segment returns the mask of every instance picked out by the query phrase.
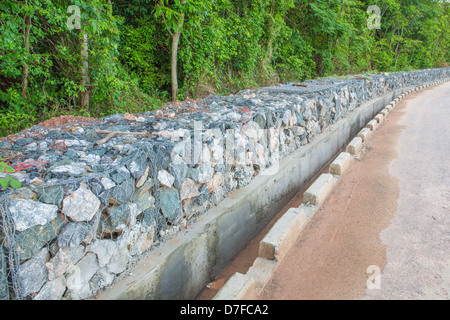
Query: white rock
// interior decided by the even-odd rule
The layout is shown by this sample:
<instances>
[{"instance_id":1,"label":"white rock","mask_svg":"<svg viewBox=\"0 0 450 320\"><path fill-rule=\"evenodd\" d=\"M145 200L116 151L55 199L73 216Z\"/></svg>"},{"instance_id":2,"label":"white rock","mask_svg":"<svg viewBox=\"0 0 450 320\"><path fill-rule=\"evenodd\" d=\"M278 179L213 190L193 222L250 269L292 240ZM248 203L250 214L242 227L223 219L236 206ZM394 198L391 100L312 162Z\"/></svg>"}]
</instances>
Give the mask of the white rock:
<instances>
[{"instance_id":1,"label":"white rock","mask_svg":"<svg viewBox=\"0 0 450 320\"><path fill-rule=\"evenodd\" d=\"M92 293L89 283L90 279L92 278L99 268L96 255L93 253L87 253L78 263L74 265L69 268L66 275L66 279L68 291L67 295L73 299L84 299L89 297Z\"/></svg>"},{"instance_id":2,"label":"white rock","mask_svg":"<svg viewBox=\"0 0 450 320\"><path fill-rule=\"evenodd\" d=\"M175 180L175 178L169 173L165 170L164 169L158 171L158 180L162 185L171 188Z\"/></svg>"},{"instance_id":3,"label":"white rock","mask_svg":"<svg viewBox=\"0 0 450 320\"><path fill-rule=\"evenodd\" d=\"M81 245L74 247L64 247L60 248L55 256L48 262L46 264L47 271L49 280L54 280L63 275L68 269L70 267L75 264L83 257L84 253L84 247Z\"/></svg>"},{"instance_id":4,"label":"white rock","mask_svg":"<svg viewBox=\"0 0 450 320\"><path fill-rule=\"evenodd\" d=\"M107 266L107 270L112 273L118 274L123 272L125 271L131 256L126 246L123 246L111 257L110 262Z\"/></svg>"},{"instance_id":5,"label":"white rock","mask_svg":"<svg viewBox=\"0 0 450 320\"><path fill-rule=\"evenodd\" d=\"M216 189L222 185L224 181L223 175L219 172L215 172L210 182L208 183L207 184L208 188L208 192L211 193L215 191L216 191Z\"/></svg>"},{"instance_id":6,"label":"white rock","mask_svg":"<svg viewBox=\"0 0 450 320\"><path fill-rule=\"evenodd\" d=\"M200 195L198 188L193 180L186 178L182 183L180 189L180 200L189 199Z\"/></svg>"},{"instance_id":7,"label":"white rock","mask_svg":"<svg viewBox=\"0 0 450 320\"><path fill-rule=\"evenodd\" d=\"M62 212L71 218L76 221L90 221L98 210L100 206L100 200L82 183L79 188L69 196L64 199Z\"/></svg>"},{"instance_id":8,"label":"white rock","mask_svg":"<svg viewBox=\"0 0 450 320\"><path fill-rule=\"evenodd\" d=\"M116 186L115 182L111 180L112 179L106 177L102 177L101 179L100 177L100 181L105 189L106 190L108 190Z\"/></svg>"},{"instance_id":9,"label":"white rock","mask_svg":"<svg viewBox=\"0 0 450 320\"><path fill-rule=\"evenodd\" d=\"M79 163L73 163L75 164L66 165L62 165L55 168L51 170L51 172L56 173L64 173L72 175L80 175L86 172L86 169Z\"/></svg>"},{"instance_id":10,"label":"white rock","mask_svg":"<svg viewBox=\"0 0 450 320\"><path fill-rule=\"evenodd\" d=\"M108 286L112 284L115 278L115 274L109 272L106 267L103 267L98 270L91 280L91 284L92 283L99 289Z\"/></svg>"},{"instance_id":11,"label":"white rock","mask_svg":"<svg viewBox=\"0 0 450 320\"><path fill-rule=\"evenodd\" d=\"M100 160L100 156L95 154L89 154L80 159L90 164L95 164L99 162Z\"/></svg>"},{"instance_id":12,"label":"white rock","mask_svg":"<svg viewBox=\"0 0 450 320\"><path fill-rule=\"evenodd\" d=\"M254 140L254 141L258 141L262 136L264 133L264 129L261 129L257 123L253 121L249 121L247 124L247 128L245 132L248 138Z\"/></svg>"},{"instance_id":13,"label":"white rock","mask_svg":"<svg viewBox=\"0 0 450 320\"><path fill-rule=\"evenodd\" d=\"M207 144L203 144L201 156L201 160L199 161L202 163L207 164L211 163L211 155L208 147Z\"/></svg>"},{"instance_id":14,"label":"white rock","mask_svg":"<svg viewBox=\"0 0 450 320\"><path fill-rule=\"evenodd\" d=\"M109 262L111 258L117 251L118 250L117 245L113 240L109 240L106 239L102 240L97 240L92 243L87 247L86 251L95 253L97 256L98 261L99 265L100 268L105 267Z\"/></svg>"},{"instance_id":15,"label":"white rock","mask_svg":"<svg viewBox=\"0 0 450 320\"><path fill-rule=\"evenodd\" d=\"M12 199L9 204L8 208L13 220L15 225L16 231L23 231L34 226L39 225L45 225L56 218L57 214L58 207L56 205L44 204L43 203L27 199Z\"/></svg>"},{"instance_id":16,"label":"white rock","mask_svg":"<svg viewBox=\"0 0 450 320\"><path fill-rule=\"evenodd\" d=\"M60 300L62 297L66 289L66 280L64 276L62 276L52 281L48 281L42 288L39 293L33 300Z\"/></svg>"}]
</instances>

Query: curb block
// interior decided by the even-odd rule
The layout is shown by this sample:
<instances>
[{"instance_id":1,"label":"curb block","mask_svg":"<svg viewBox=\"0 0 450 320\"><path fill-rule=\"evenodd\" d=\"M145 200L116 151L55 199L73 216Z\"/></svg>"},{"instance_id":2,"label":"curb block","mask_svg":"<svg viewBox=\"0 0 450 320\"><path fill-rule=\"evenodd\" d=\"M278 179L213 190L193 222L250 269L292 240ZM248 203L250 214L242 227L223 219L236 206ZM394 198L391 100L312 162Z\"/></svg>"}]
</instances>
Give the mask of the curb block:
<instances>
[{"instance_id":1,"label":"curb block","mask_svg":"<svg viewBox=\"0 0 450 320\"><path fill-rule=\"evenodd\" d=\"M362 148L362 138L358 137L355 137L347 146L346 151L352 155L356 155Z\"/></svg>"},{"instance_id":2,"label":"curb block","mask_svg":"<svg viewBox=\"0 0 450 320\"><path fill-rule=\"evenodd\" d=\"M253 264L249 269L246 274L255 280L255 289L260 293L270 279L277 265L277 261L273 260L265 259L266 258L257 257Z\"/></svg>"},{"instance_id":3,"label":"curb block","mask_svg":"<svg viewBox=\"0 0 450 320\"><path fill-rule=\"evenodd\" d=\"M347 152L341 152L339 156L332 162L329 168L329 173L335 175L339 175L339 176L349 167L351 159L351 155ZM366 130L370 130L366 128Z\"/></svg>"},{"instance_id":4,"label":"curb block","mask_svg":"<svg viewBox=\"0 0 450 320\"><path fill-rule=\"evenodd\" d=\"M274 225L271 229L260 242L258 257L265 258L271 260L281 261L299 234L306 223L306 216L303 208L290 208Z\"/></svg>"},{"instance_id":5,"label":"curb block","mask_svg":"<svg viewBox=\"0 0 450 320\"><path fill-rule=\"evenodd\" d=\"M362 129L356 136L361 138L363 142L367 139L371 132L372 131L368 128L366 127Z\"/></svg>"},{"instance_id":6,"label":"curb block","mask_svg":"<svg viewBox=\"0 0 450 320\"><path fill-rule=\"evenodd\" d=\"M374 118L378 123L378 125L379 123L380 125L383 120L383 116L382 114L377 114Z\"/></svg>"},{"instance_id":7,"label":"curb block","mask_svg":"<svg viewBox=\"0 0 450 320\"><path fill-rule=\"evenodd\" d=\"M309 203L316 206L320 205L326 197L333 186L335 182L333 175L328 173L320 175L318 179L306 190L303 196L303 203Z\"/></svg>"},{"instance_id":8,"label":"curb block","mask_svg":"<svg viewBox=\"0 0 450 320\"><path fill-rule=\"evenodd\" d=\"M368 122L366 126L367 129L368 127L371 131L375 131L376 127L377 129L378 123L376 120L372 120Z\"/></svg>"},{"instance_id":9,"label":"curb block","mask_svg":"<svg viewBox=\"0 0 450 320\"><path fill-rule=\"evenodd\" d=\"M225 284L218 292L212 300L252 300L256 299L255 282L253 278L248 275L236 272Z\"/></svg>"}]
</instances>

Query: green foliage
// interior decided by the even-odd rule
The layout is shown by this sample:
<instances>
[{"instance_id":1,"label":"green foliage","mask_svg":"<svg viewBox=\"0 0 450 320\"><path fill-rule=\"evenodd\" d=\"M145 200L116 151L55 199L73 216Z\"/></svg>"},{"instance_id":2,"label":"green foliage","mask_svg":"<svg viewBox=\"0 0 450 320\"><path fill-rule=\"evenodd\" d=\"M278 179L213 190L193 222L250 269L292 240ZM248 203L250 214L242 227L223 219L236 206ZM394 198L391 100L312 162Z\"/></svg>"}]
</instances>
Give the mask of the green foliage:
<instances>
[{"instance_id":1,"label":"green foliage","mask_svg":"<svg viewBox=\"0 0 450 320\"><path fill-rule=\"evenodd\" d=\"M178 57L179 98L198 98L213 94L225 94L248 88L288 81L300 81L309 78L373 71L393 71L448 66L450 59L450 5L449 1L389 0L199 0L2 0L0 7L0 135L8 135L53 116L69 114L99 117L119 112L141 112L156 109L170 98L172 35L181 29ZM367 7L377 5L381 10L381 29L369 29ZM66 10L71 4L80 7L81 29L71 29L66 25L70 14ZM83 61L82 49L84 33L88 38L88 59ZM89 107L82 107L81 100L83 93L89 93ZM83 62L88 64L88 84L83 77Z\"/></svg>"},{"instance_id":2,"label":"green foliage","mask_svg":"<svg viewBox=\"0 0 450 320\"><path fill-rule=\"evenodd\" d=\"M4 177L0 178L0 186L4 189L8 188L9 185L13 188L18 189L22 187L21 182L13 178L11 175L7 174L6 177ZM0 162L0 173L14 173L15 171L12 167L8 166L5 162L1 161ZM2 160L1 156L0 160Z\"/></svg>"}]
</instances>

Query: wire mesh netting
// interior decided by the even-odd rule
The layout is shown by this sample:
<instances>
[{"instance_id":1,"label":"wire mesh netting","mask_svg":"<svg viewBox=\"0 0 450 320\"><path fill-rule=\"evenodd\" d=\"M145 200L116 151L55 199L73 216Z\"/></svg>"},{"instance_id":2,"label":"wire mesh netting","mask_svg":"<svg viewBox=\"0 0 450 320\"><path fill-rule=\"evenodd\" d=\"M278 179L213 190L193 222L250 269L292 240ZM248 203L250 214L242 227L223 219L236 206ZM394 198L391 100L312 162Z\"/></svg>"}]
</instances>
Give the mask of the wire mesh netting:
<instances>
[{"instance_id":1,"label":"wire mesh netting","mask_svg":"<svg viewBox=\"0 0 450 320\"><path fill-rule=\"evenodd\" d=\"M112 166L106 171L97 171L83 177L62 180L54 179L47 183L17 190L3 190L0 200L0 211L1 215L0 232L1 253L0 299L15 299L36 298L32 294L39 291L43 283L39 281L39 272L47 273L45 261L49 261L65 248L75 248L82 243L86 246L94 239L117 240L126 231L133 230L135 238L148 238L147 244L138 243L131 253L140 253L150 247L157 231L167 228L170 221L160 214L157 187L157 170L154 159L155 154L149 145L141 144L135 146L132 155ZM53 269L55 275L48 274L49 280L54 280L61 272ZM35 258L42 256L44 263L38 263ZM30 270L38 275L30 277Z\"/></svg>"}]
</instances>

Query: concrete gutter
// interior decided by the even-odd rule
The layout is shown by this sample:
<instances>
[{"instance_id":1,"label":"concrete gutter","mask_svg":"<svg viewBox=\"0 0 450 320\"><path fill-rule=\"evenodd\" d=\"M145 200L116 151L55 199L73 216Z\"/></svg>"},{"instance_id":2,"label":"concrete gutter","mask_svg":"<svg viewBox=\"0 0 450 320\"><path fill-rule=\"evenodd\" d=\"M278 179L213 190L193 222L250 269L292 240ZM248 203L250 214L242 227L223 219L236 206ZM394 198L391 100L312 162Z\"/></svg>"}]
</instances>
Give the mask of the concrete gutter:
<instances>
[{"instance_id":1,"label":"concrete gutter","mask_svg":"<svg viewBox=\"0 0 450 320\"><path fill-rule=\"evenodd\" d=\"M416 88L408 87L394 91L365 103L334 124L329 126L310 143L300 148L280 161L278 171L270 175L259 174L246 186L233 192L217 206L212 208L205 214L189 229L172 238L142 257L123 279L97 295L98 299L116 300L121 299L194 299L215 276L221 272L246 245L249 241L257 235L290 200L301 189L316 176L319 171L373 118L388 105L394 106L397 102L391 102L394 98ZM279 261L260 257L245 276L232 277L216 296L219 299L238 299L255 298L253 290L257 291L262 289ZM310 220L317 206L303 205L302 209L294 213L303 214L304 218L289 217L296 221L296 229L287 232L278 247L287 252L289 245L302 229L302 224ZM277 252L277 260L284 256Z\"/></svg>"},{"instance_id":2,"label":"concrete gutter","mask_svg":"<svg viewBox=\"0 0 450 320\"><path fill-rule=\"evenodd\" d=\"M367 134L377 128L392 109L403 99L409 94L420 90L424 88L444 82L444 80L418 87L406 90L400 97L395 99L391 102L379 113L374 116L374 120L369 121L366 127L358 133L358 137L353 139L347 146L347 152L343 152L334 160L330 166L329 173L322 174L315 181L304 193L304 203L297 208L290 208L273 226L266 235L260 242L259 251L259 255L246 275L236 276L232 276L213 299L223 300L240 299L244 300L251 299L256 299L270 279L277 266L289 250L292 245L300 234L303 228L311 219L315 212L319 209L321 204L335 183L362 149L362 141L367 139ZM362 109L377 105L379 101L374 100L361 107ZM229 288L244 288L243 284L246 284L245 290L241 289L238 294ZM344 122L357 120L355 114L349 119L344 119ZM377 125L373 125L376 121Z\"/></svg>"}]
</instances>

